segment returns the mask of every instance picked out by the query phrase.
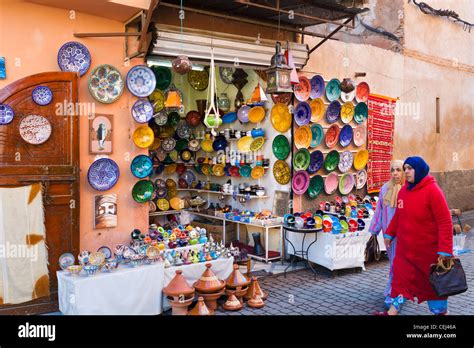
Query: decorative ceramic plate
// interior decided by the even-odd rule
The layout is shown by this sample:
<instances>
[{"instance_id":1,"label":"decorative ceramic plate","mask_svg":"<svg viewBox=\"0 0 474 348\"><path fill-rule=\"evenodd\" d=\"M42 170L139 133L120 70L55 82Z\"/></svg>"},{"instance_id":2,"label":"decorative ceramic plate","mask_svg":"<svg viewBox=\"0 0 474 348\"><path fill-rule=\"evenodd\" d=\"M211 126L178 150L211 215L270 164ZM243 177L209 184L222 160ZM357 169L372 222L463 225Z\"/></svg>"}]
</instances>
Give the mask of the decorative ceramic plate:
<instances>
[{"instance_id":1,"label":"decorative ceramic plate","mask_svg":"<svg viewBox=\"0 0 474 348\"><path fill-rule=\"evenodd\" d=\"M134 132L132 137L135 144L137 146L141 148L147 148L153 144L154 140L154 133L152 129L146 125L142 125L142 126L137 127Z\"/></svg>"},{"instance_id":2,"label":"decorative ceramic plate","mask_svg":"<svg viewBox=\"0 0 474 348\"><path fill-rule=\"evenodd\" d=\"M209 76L208 71L205 69L201 71L193 70L191 70L188 74L188 81L192 88L198 91L204 91L208 86L209 80Z\"/></svg>"},{"instance_id":3,"label":"decorative ceramic plate","mask_svg":"<svg viewBox=\"0 0 474 348\"><path fill-rule=\"evenodd\" d=\"M219 74L222 81L227 84L232 84L234 79L233 76L235 69L230 67L219 67Z\"/></svg>"},{"instance_id":4,"label":"decorative ceramic plate","mask_svg":"<svg viewBox=\"0 0 474 348\"><path fill-rule=\"evenodd\" d=\"M218 151L225 150L228 144L227 140L222 136L217 136L214 140L212 144L213 149L214 151Z\"/></svg>"},{"instance_id":5,"label":"decorative ceramic plate","mask_svg":"<svg viewBox=\"0 0 474 348\"><path fill-rule=\"evenodd\" d=\"M368 84L366 82L362 82L358 84L356 88L356 99L359 103L362 102L367 102L370 92L370 88Z\"/></svg>"},{"instance_id":6,"label":"decorative ceramic plate","mask_svg":"<svg viewBox=\"0 0 474 348\"><path fill-rule=\"evenodd\" d=\"M300 102L296 107L294 111L294 117L296 122L298 126L306 125L310 122L311 118L311 108L309 104L305 102Z\"/></svg>"},{"instance_id":7,"label":"decorative ceramic plate","mask_svg":"<svg viewBox=\"0 0 474 348\"><path fill-rule=\"evenodd\" d=\"M166 188L159 188L155 190L157 198L165 198L168 194L168 189Z\"/></svg>"},{"instance_id":8,"label":"decorative ceramic plate","mask_svg":"<svg viewBox=\"0 0 474 348\"><path fill-rule=\"evenodd\" d=\"M19 126L19 131L20 135L24 141L30 144L34 145L38 145L42 144L48 140L51 136L52 128L50 123L45 117L38 115L28 115L21 120Z\"/></svg>"},{"instance_id":9,"label":"decorative ceramic plate","mask_svg":"<svg viewBox=\"0 0 474 348\"><path fill-rule=\"evenodd\" d=\"M214 151L213 146L213 141L210 139L203 139L201 143L201 149L204 151L209 153ZM239 145L240 139L238 143L237 145ZM241 151L242 151L240 148L238 149ZM247 145L250 146L250 143ZM247 153L249 151L248 149Z\"/></svg>"},{"instance_id":10,"label":"decorative ceramic plate","mask_svg":"<svg viewBox=\"0 0 474 348\"><path fill-rule=\"evenodd\" d=\"M335 172L331 172L326 178L324 184L324 186L326 194L330 195L336 192L339 183L338 176Z\"/></svg>"},{"instance_id":11,"label":"decorative ceramic plate","mask_svg":"<svg viewBox=\"0 0 474 348\"><path fill-rule=\"evenodd\" d=\"M311 178L307 192L308 196L312 199L314 199L323 191L324 187L324 183L323 179L320 175L316 175Z\"/></svg>"},{"instance_id":12,"label":"decorative ceramic plate","mask_svg":"<svg viewBox=\"0 0 474 348\"><path fill-rule=\"evenodd\" d=\"M294 170L306 170L308 167L310 163L310 154L308 150L306 149L301 149L296 152L296 153L293 158L293 164Z\"/></svg>"},{"instance_id":13,"label":"decorative ceramic plate","mask_svg":"<svg viewBox=\"0 0 474 348\"><path fill-rule=\"evenodd\" d=\"M96 251L104 254L105 258L106 259L110 259L112 256L112 252L110 248L106 246L102 246Z\"/></svg>"},{"instance_id":14,"label":"decorative ceramic plate","mask_svg":"<svg viewBox=\"0 0 474 348\"><path fill-rule=\"evenodd\" d=\"M336 100L330 103L326 110L325 114L327 122L331 124L337 122L340 116L341 108L341 104Z\"/></svg>"},{"instance_id":15,"label":"decorative ceramic plate","mask_svg":"<svg viewBox=\"0 0 474 348\"><path fill-rule=\"evenodd\" d=\"M354 100L356 93L356 89L352 90L354 91L348 92L341 91L341 100L344 102L352 102Z\"/></svg>"},{"instance_id":16,"label":"decorative ceramic plate","mask_svg":"<svg viewBox=\"0 0 474 348\"><path fill-rule=\"evenodd\" d=\"M346 147L352 142L353 134L353 130L351 125L345 125L341 130L339 136L339 142L342 147Z\"/></svg>"},{"instance_id":17,"label":"decorative ceramic plate","mask_svg":"<svg viewBox=\"0 0 474 348\"><path fill-rule=\"evenodd\" d=\"M353 164L354 155L353 154L351 151L345 151L340 154L340 160L338 166L339 170L343 173L347 172L352 166Z\"/></svg>"},{"instance_id":18,"label":"decorative ceramic plate","mask_svg":"<svg viewBox=\"0 0 474 348\"><path fill-rule=\"evenodd\" d=\"M361 189L366 185L367 179L367 174L366 170L361 170L356 173L356 189Z\"/></svg>"},{"instance_id":19,"label":"decorative ceramic plate","mask_svg":"<svg viewBox=\"0 0 474 348\"><path fill-rule=\"evenodd\" d=\"M192 133L192 127L184 121L183 121L179 123L176 130L176 135L177 133L178 137L186 139L190 138L190 137Z\"/></svg>"},{"instance_id":20,"label":"decorative ceramic plate","mask_svg":"<svg viewBox=\"0 0 474 348\"><path fill-rule=\"evenodd\" d=\"M351 122L354 116L354 110L355 112L354 106L352 102L347 102L342 105L342 106L340 114L341 115L341 119L343 123L347 124Z\"/></svg>"},{"instance_id":21,"label":"decorative ceramic plate","mask_svg":"<svg viewBox=\"0 0 474 348\"><path fill-rule=\"evenodd\" d=\"M316 173L319 169L321 169L324 163L324 156L322 152L318 150L315 151L310 154L310 163L307 169L308 173L312 174Z\"/></svg>"},{"instance_id":22,"label":"decorative ceramic plate","mask_svg":"<svg viewBox=\"0 0 474 348\"><path fill-rule=\"evenodd\" d=\"M168 189L172 189L177 187L177 186L176 182L173 179L169 178L164 182L166 182L166 186Z\"/></svg>"},{"instance_id":23,"label":"decorative ceramic plate","mask_svg":"<svg viewBox=\"0 0 474 348\"><path fill-rule=\"evenodd\" d=\"M247 136L240 138L237 143L237 147L239 151L244 152L248 152L250 151L250 147L253 141L253 138L250 136Z\"/></svg>"},{"instance_id":24,"label":"decorative ceramic plate","mask_svg":"<svg viewBox=\"0 0 474 348\"><path fill-rule=\"evenodd\" d=\"M193 127L197 127L201 122L201 116L199 112L194 110L190 110L186 115L186 121L189 125Z\"/></svg>"},{"instance_id":25,"label":"decorative ceramic plate","mask_svg":"<svg viewBox=\"0 0 474 348\"><path fill-rule=\"evenodd\" d=\"M320 145L321 142L324 137L324 131L321 125L317 124L314 124L311 126L312 138L310 145L311 148L314 148Z\"/></svg>"},{"instance_id":26,"label":"decorative ceramic plate","mask_svg":"<svg viewBox=\"0 0 474 348\"><path fill-rule=\"evenodd\" d=\"M171 128L176 127L179 123L181 119L180 114L174 111L168 114L168 120L167 125L171 127ZM173 133L174 133L174 129L170 129ZM170 135L172 135L171 133Z\"/></svg>"},{"instance_id":27,"label":"decorative ceramic plate","mask_svg":"<svg viewBox=\"0 0 474 348\"><path fill-rule=\"evenodd\" d=\"M65 253L61 255L59 259L59 264L62 270L66 270L67 268L68 267L74 265L75 261L75 258L73 254L69 253Z\"/></svg>"},{"instance_id":28,"label":"decorative ceramic plate","mask_svg":"<svg viewBox=\"0 0 474 348\"><path fill-rule=\"evenodd\" d=\"M171 83L172 79L172 74L170 69L166 67L158 66L152 66L151 69L155 77L156 83L156 88L163 91L167 89Z\"/></svg>"},{"instance_id":29,"label":"decorative ceramic plate","mask_svg":"<svg viewBox=\"0 0 474 348\"><path fill-rule=\"evenodd\" d=\"M355 184L355 179L353 174L351 173L346 173L341 176L341 177L339 181L339 190L342 195L346 195L350 193L353 189Z\"/></svg>"},{"instance_id":30,"label":"decorative ceramic plate","mask_svg":"<svg viewBox=\"0 0 474 348\"><path fill-rule=\"evenodd\" d=\"M363 125L359 125L355 128L354 133L354 144L358 147L362 146L366 141L367 134L366 133L366 127Z\"/></svg>"},{"instance_id":31,"label":"decorative ceramic plate","mask_svg":"<svg viewBox=\"0 0 474 348\"><path fill-rule=\"evenodd\" d=\"M272 149L273 153L278 160L285 160L288 156L290 152L290 145L288 140L285 136L280 134L275 137L272 144Z\"/></svg>"},{"instance_id":32,"label":"decorative ceramic plate","mask_svg":"<svg viewBox=\"0 0 474 348\"><path fill-rule=\"evenodd\" d=\"M315 123L320 121L323 117L325 113L325 106L324 102L321 98L317 98L312 100L309 104L311 109L311 122Z\"/></svg>"},{"instance_id":33,"label":"decorative ceramic plate","mask_svg":"<svg viewBox=\"0 0 474 348\"><path fill-rule=\"evenodd\" d=\"M91 62L91 56L89 51L86 46L78 42L70 41L61 46L58 52L57 59L60 70L68 72L78 72L82 76L87 72L90 66Z\"/></svg>"},{"instance_id":34,"label":"decorative ceramic plate","mask_svg":"<svg viewBox=\"0 0 474 348\"><path fill-rule=\"evenodd\" d=\"M151 175L153 171L153 163L151 159L147 156L145 155L138 155L132 160L131 165L131 171L134 176L141 179L147 177Z\"/></svg>"},{"instance_id":35,"label":"decorative ceramic plate","mask_svg":"<svg viewBox=\"0 0 474 348\"><path fill-rule=\"evenodd\" d=\"M5 125L10 123L13 119L15 114L14 111L9 105L5 104L0 104L0 125Z\"/></svg>"},{"instance_id":36,"label":"decorative ceramic plate","mask_svg":"<svg viewBox=\"0 0 474 348\"><path fill-rule=\"evenodd\" d=\"M361 102L357 104L355 108L354 120L359 124L361 124L367 119L368 115L368 107L366 103L362 102Z\"/></svg>"},{"instance_id":37,"label":"decorative ceramic plate","mask_svg":"<svg viewBox=\"0 0 474 348\"><path fill-rule=\"evenodd\" d=\"M176 140L173 138L169 137L169 138L164 139L161 144L162 149L166 152L170 152L175 149L176 144Z\"/></svg>"},{"instance_id":38,"label":"decorative ceramic plate","mask_svg":"<svg viewBox=\"0 0 474 348\"><path fill-rule=\"evenodd\" d=\"M167 113L162 110L163 111L157 112L159 113L154 116L155 123L159 126L164 126L166 125L168 121L168 117Z\"/></svg>"},{"instance_id":39,"label":"decorative ceramic plate","mask_svg":"<svg viewBox=\"0 0 474 348\"><path fill-rule=\"evenodd\" d=\"M135 201L139 203L143 203L147 202L152 199L153 193L154 193L154 189L153 182L149 180L139 180L133 187L132 192L132 196ZM159 204L157 208L160 208Z\"/></svg>"},{"instance_id":40,"label":"decorative ceramic plate","mask_svg":"<svg viewBox=\"0 0 474 348\"><path fill-rule=\"evenodd\" d=\"M152 94L156 86L156 79L154 74L151 69L144 65L138 65L131 68L127 74L126 80L127 84L127 87L132 94L138 97L146 97Z\"/></svg>"},{"instance_id":41,"label":"decorative ceramic plate","mask_svg":"<svg viewBox=\"0 0 474 348\"><path fill-rule=\"evenodd\" d=\"M234 112L229 112L223 115L222 118L222 122L226 124L229 124L235 122L237 119L237 113L233 111Z\"/></svg>"},{"instance_id":42,"label":"decorative ceramic plate","mask_svg":"<svg viewBox=\"0 0 474 348\"><path fill-rule=\"evenodd\" d=\"M292 181L292 187L295 194L300 194L300 195L305 193L309 186L310 179L308 173L304 170L298 170L294 175Z\"/></svg>"},{"instance_id":43,"label":"decorative ceramic plate","mask_svg":"<svg viewBox=\"0 0 474 348\"><path fill-rule=\"evenodd\" d=\"M249 121L253 123L258 123L262 121L265 117L265 109L261 106L255 106L251 108L248 114Z\"/></svg>"},{"instance_id":44,"label":"decorative ceramic plate","mask_svg":"<svg viewBox=\"0 0 474 348\"><path fill-rule=\"evenodd\" d=\"M284 185L288 184L291 179L291 175L290 168L286 162L282 160L277 160L274 165L273 168L273 174L275 178L275 179L279 184Z\"/></svg>"},{"instance_id":45,"label":"decorative ceramic plate","mask_svg":"<svg viewBox=\"0 0 474 348\"><path fill-rule=\"evenodd\" d=\"M181 151L188 148L189 143L187 139L181 138L176 141L175 149L180 152Z\"/></svg>"},{"instance_id":46,"label":"decorative ceramic plate","mask_svg":"<svg viewBox=\"0 0 474 348\"><path fill-rule=\"evenodd\" d=\"M300 75L302 76L299 76L299 83L295 85L294 86L294 94L297 100L301 101L305 101L310 97L311 89L311 83L310 83L309 79L304 76Z\"/></svg>"},{"instance_id":47,"label":"decorative ceramic plate","mask_svg":"<svg viewBox=\"0 0 474 348\"><path fill-rule=\"evenodd\" d=\"M169 210L170 206L169 201L167 199L163 198L159 199L158 199L156 203L159 210L164 211Z\"/></svg>"},{"instance_id":48,"label":"decorative ceramic plate","mask_svg":"<svg viewBox=\"0 0 474 348\"><path fill-rule=\"evenodd\" d=\"M281 133L283 133L289 130L291 126L292 122L292 118L287 105L281 103L277 103L272 107L271 114L271 121L273 128Z\"/></svg>"},{"instance_id":49,"label":"decorative ceramic plate","mask_svg":"<svg viewBox=\"0 0 474 348\"><path fill-rule=\"evenodd\" d=\"M102 103L110 104L117 100L122 94L124 87L124 79L118 70L113 65L104 64L96 67L89 76L88 85L90 93L94 99Z\"/></svg>"},{"instance_id":50,"label":"decorative ceramic plate","mask_svg":"<svg viewBox=\"0 0 474 348\"><path fill-rule=\"evenodd\" d=\"M100 266L104 264L105 262L105 255L101 252L94 252L89 255L89 264L96 266Z\"/></svg>"},{"instance_id":51,"label":"decorative ceramic plate","mask_svg":"<svg viewBox=\"0 0 474 348\"><path fill-rule=\"evenodd\" d=\"M369 154L367 150L361 150L357 152L354 159L354 168L357 170L362 170L367 164L369 156Z\"/></svg>"},{"instance_id":52,"label":"decorative ceramic plate","mask_svg":"<svg viewBox=\"0 0 474 348\"><path fill-rule=\"evenodd\" d=\"M251 176L254 179L259 179L264 176L265 171L263 167L261 166L256 166L252 169Z\"/></svg>"},{"instance_id":53,"label":"decorative ceramic plate","mask_svg":"<svg viewBox=\"0 0 474 348\"><path fill-rule=\"evenodd\" d=\"M153 105L154 113L158 113L164 109L165 107L165 98L164 94L161 90L157 89L156 88L148 98L152 104Z\"/></svg>"},{"instance_id":54,"label":"decorative ceramic plate","mask_svg":"<svg viewBox=\"0 0 474 348\"><path fill-rule=\"evenodd\" d=\"M186 172L179 177L182 178L183 178L189 186L195 181L197 181L196 175L192 172L193 171L189 169L185 171Z\"/></svg>"},{"instance_id":55,"label":"decorative ceramic plate","mask_svg":"<svg viewBox=\"0 0 474 348\"><path fill-rule=\"evenodd\" d=\"M239 170L239 174L243 177L250 177L251 175L252 168L248 165L243 165L245 166L241 166Z\"/></svg>"},{"instance_id":56,"label":"decorative ceramic plate","mask_svg":"<svg viewBox=\"0 0 474 348\"><path fill-rule=\"evenodd\" d=\"M307 125L299 127L295 130L294 136L294 139L295 145L297 149L307 148L310 146L312 139L312 133L311 128Z\"/></svg>"},{"instance_id":57,"label":"decorative ceramic plate","mask_svg":"<svg viewBox=\"0 0 474 348\"><path fill-rule=\"evenodd\" d=\"M340 158L339 152L336 150L331 150L327 155L324 162L324 166L327 171L330 172L334 171L338 166Z\"/></svg>"},{"instance_id":58,"label":"decorative ceramic plate","mask_svg":"<svg viewBox=\"0 0 474 348\"><path fill-rule=\"evenodd\" d=\"M335 147L338 142L340 130L339 126L337 124L333 124L326 132L325 139L326 147L331 148Z\"/></svg>"},{"instance_id":59,"label":"decorative ceramic plate","mask_svg":"<svg viewBox=\"0 0 474 348\"><path fill-rule=\"evenodd\" d=\"M149 206L149 213L151 213L156 212L157 208L156 204L154 203L156 202L150 201L148 202Z\"/></svg>"},{"instance_id":60,"label":"decorative ceramic plate","mask_svg":"<svg viewBox=\"0 0 474 348\"><path fill-rule=\"evenodd\" d=\"M258 137L254 139L250 145L250 151L257 151L261 149L263 147L265 140L263 137Z\"/></svg>"},{"instance_id":61,"label":"decorative ceramic plate","mask_svg":"<svg viewBox=\"0 0 474 348\"><path fill-rule=\"evenodd\" d=\"M326 88L326 96L329 101L333 101L337 100L340 96L341 92L340 87L340 81L337 79L332 79L327 83Z\"/></svg>"},{"instance_id":62,"label":"decorative ceramic plate","mask_svg":"<svg viewBox=\"0 0 474 348\"><path fill-rule=\"evenodd\" d=\"M323 77L319 75L315 75L311 78L310 82L311 86L310 98L312 99L319 98L324 94L325 88L325 83Z\"/></svg>"},{"instance_id":63,"label":"decorative ceramic plate","mask_svg":"<svg viewBox=\"0 0 474 348\"><path fill-rule=\"evenodd\" d=\"M274 104L281 103L287 105L291 102L293 95L293 93L280 93L278 94L272 94L271 97Z\"/></svg>"},{"instance_id":64,"label":"decorative ceramic plate","mask_svg":"<svg viewBox=\"0 0 474 348\"><path fill-rule=\"evenodd\" d=\"M107 158L100 158L92 163L88 170L87 177L89 183L92 188L99 191L105 191L110 189L116 184L118 180L120 175L120 171L118 166L116 162L111 159Z\"/></svg>"},{"instance_id":65,"label":"decorative ceramic plate","mask_svg":"<svg viewBox=\"0 0 474 348\"><path fill-rule=\"evenodd\" d=\"M38 86L33 89L32 94L32 98L35 103L41 106L43 106L47 105L51 102L53 98L53 94L50 88L46 86Z\"/></svg>"},{"instance_id":66,"label":"decorative ceramic plate","mask_svg":"<svg viewBox=\"0 0 474 348\"><path fill-rule=\"evenodd\" d=\"M147 123L152 118L154 113L153 106L149 100L145 99L138 99L134 104L131 111L132 115L136 122L141 123Z\"/></svg>"},{"instance_id":67,"label":"decorative ceramic plate","mask_svg":"<svg viewBox=\"0 0 474 348\"><path fill-rule=\"evenodd\" d=\"M212 166L212 174L215 176L220 177L224 176L224 166L221 164L216 164Z\"/></svg>"},{"instance_id":68,"label":"decorative ceramic plate","mask_svg":"<svg viewBox=\"0 0 474 348\"><path fill-rule=\"evenodd\" d=\"M169 201L171 208L175 210L180 210L184 208L184 201L179 197L174 197L169 200ZM154 246L147 248L147 256L148 254L148 250ZM159 249L158 250L159 252Z\"/></svg>"}]
</instances>

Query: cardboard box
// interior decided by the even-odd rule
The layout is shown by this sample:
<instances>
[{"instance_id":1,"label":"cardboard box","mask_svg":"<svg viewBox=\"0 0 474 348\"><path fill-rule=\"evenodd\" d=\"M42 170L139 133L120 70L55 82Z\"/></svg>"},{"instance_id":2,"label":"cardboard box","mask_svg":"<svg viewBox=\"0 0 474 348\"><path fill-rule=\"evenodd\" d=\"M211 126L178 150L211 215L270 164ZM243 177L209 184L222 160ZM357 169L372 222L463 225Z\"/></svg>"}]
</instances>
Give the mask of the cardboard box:
<instances>
[{"instance_id":1,"label":"cardboard box","mask_svg":"<svg viewBox=\"0 0 474 348\"><path fill-rule=\"evenodd\" d=\"M196 221L196 220L191 222L191 225L197 227L206 228L208 238L211 235L216 242L220 242L222 239L223 226L222 221L216 221L208 222ZM230 223L226 221L226 243L237 239L237 232L235 224Z\"/></svg>"}]
</instances>

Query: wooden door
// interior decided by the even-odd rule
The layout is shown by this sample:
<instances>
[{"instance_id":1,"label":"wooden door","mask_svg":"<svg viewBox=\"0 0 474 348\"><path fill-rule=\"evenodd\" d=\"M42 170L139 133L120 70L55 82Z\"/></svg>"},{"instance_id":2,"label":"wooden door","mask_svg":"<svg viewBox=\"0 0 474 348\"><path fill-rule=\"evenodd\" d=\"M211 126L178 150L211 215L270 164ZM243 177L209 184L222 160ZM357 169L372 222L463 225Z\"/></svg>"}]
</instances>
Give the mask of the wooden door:
<instances>
[{"instance_id":1,"label":"wooden door","mask_svg":"<svg viewBox=\"0 0 474 348\"><path fill-rule=\"evenodd\" d=\"M58 260L61 253L70 252L77 256L79 251L79 115L66 114L68 105L76 105L78 97L78 77L77 73L59 72L48 72L30 76L17 81L0 90L0 103L6 103L14 109L16 115L9 125L0 125L0 187L11 186L22 186L39 182L43 183L43 201L45 209L46 243L48 250L50 285L51 296L16 305L0 305L0 314L32 314L57 310L57 281L56 272L59 268ZM52 127L51 137L42 145L31 145L24 141L19 134L19 123L23 117L31 114L38 114L48 119ZM38 106L32 99L32 90L40 84L49 87L53 93L53 101L47 106Z\"/></svg>"}]
</instances>

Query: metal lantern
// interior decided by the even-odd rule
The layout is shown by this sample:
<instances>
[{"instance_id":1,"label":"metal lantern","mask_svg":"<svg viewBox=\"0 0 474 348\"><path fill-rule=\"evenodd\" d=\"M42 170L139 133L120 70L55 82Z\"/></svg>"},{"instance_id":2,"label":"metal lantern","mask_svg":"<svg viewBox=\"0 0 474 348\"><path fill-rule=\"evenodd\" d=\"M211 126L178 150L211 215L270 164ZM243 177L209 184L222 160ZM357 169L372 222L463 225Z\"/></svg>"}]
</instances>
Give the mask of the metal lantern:
<instances>
[{"instance_id":1,"label":"metal lantern","mask_svg":"<svg viewBox=\"0 0 474 348\"><path fill-rule=\"evenodd\" d=\"M181 107L182 103L181 97L178 90L173 86L169 89L165 105L165 107L170 108L179 108Z\"/></svg>"},{"instance_id":2,"label":"metal lantern","mask_svg":"<svg viewBox=\"0 0 474 348\"><path fill-rule=\"evenodd\" d=\"M275 49L275 55L271 59L271 66L266 70L267 78L267 84L266 93L270 94L285 93L293 92L290 76L291 70L287 64L286 58L281 51L281 46L280 42L276 42Z\"/></svg>"}]
</instances>

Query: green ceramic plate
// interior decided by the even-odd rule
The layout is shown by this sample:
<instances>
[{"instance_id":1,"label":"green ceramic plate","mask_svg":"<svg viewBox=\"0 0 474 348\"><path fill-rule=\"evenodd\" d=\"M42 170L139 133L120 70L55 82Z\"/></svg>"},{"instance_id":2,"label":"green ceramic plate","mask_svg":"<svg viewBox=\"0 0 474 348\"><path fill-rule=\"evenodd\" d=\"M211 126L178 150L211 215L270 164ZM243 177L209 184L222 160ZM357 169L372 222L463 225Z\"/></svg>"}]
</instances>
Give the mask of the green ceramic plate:
<instances>
[{"instance_id":1,"label":"green ceramic plate","mask_svg":"<svg viewBox=\"0 0 474 348\"><path fill-rule=\"evenodd\" d=\"M321 142L324 137L324 131L321 125L317 124L313 124L311 127L312 136L312 140L310 146L312 148L314 148L320 145Z\"/></svg>"},{"instance_id":2,"label":"green ceramic plate","mask_svg":"<svg viewBox=\"0 0 474 348\"><path fill-rule=\"evenodd\" d=\"M323 190L324 188L324 183L323 179L320 175L316 175L311 178L308 190L307 191L308 196L312 199L316 198Z\"/></svg>"},{"instance_id":3,"label":"green ceramic plate","mask_svg":"<svg viewBox=\"0 0 474 348\"><path fill-rule=\"evenodd\" d=\"M336 150L332 150L332 151L328 153L325 159L324 166L327 171L330 172L334 171L337 167L339 163L340 156L338 151Z\"/></svg>"},{"instance_id":4,"label":"green ceramic plate","mask_svg":"<svg viewBox=\"0 0 474 348\"><path fill-rule=\"evenodd\" d=\"M290 152L290 145L288 139L283 135L279 135L274 138L272 145L272 149L274 154L277 159L281 160L285 160L288 156Z\"/></svg>"},{"instance_id":5,"label":"green ceramic plate","mask_svg":"<svg viewBox=\"0 0 474 348\"><path fill-rule=\"evenodd\" d=\"M139 203L145 203L152 199L154 191L154 186L152 181L148 180L139 180L134 186L132 190L132 196L135 201Z\"/></svg>"},{"instance_id":6,"label":"green ceramic plate","mask_svg":"<svg viewBox=\"0 0 474 348\"><path fill-rule=\"evenodd\" d=\"M354 119L356 123L360 124L364 122L367 119L368 115L368 107L366 103L362 102L361 102L356 105L355 110Z\"/></svg>"},{"instance_id":7,"label":"green ceramic plate","mask_svg":"<svg viewBox=\"0 0 474 348\"><path fill-rule=\"evenodd\" d=\"M188 140L187 140L183 138L179 138L176 143L175 148L179 153L188 147Z\"/></svg>"},{"instance_id":8,"label":"green ceramic plate","mask_svg":"<svg viewBox=\"0 0 474 348\"><path fill-rule=\"evenodd\" d=\"M170 69L169 68L156 66L152 66L151 68L156 78L156 88L161 89L159 90L164 90L168 88L171 82L172 78L172 74Z\"/></svg>"},{"instance_id":9,"label":"green ceramic plate","mask_svg":"<svg viewBox=\"0 0 474 348\"><path fill-rule=\"evenodd\" d=\"M239 172L239 174L243 177L250 177L251 175L252 168L248 165L243 165L245 166L240 167Z\"/></svg>"},{"instance_id":10,"label":"green ceramic plate","mask_svg":"<svg viewBox=\"0 0 474 348\"><path fill-rule=\"evenodd\" d=\"M340 95L341 95L340 82L338 79L332 79L327 83L326 88L326 96L329 101L333 101L339 99Z\"/></svg>"},{"instance_id":11,"label":"green ceramic plate","mask_svg":"<svg viewBox=\"0 0 474 348\"><path fill-rule=\"evenodd\" d=\"M179 114L176 112L171 112L168 114L168 118L167 125L174 127L176 127L178 124L181 118Z\"/></svg>"},{"instance_id":12,"label":"green ceramic plate","mask_svg":"<svg viewBox=\"0 0 474 348\"><path fill-rule=\"evenodd\" d=\"M293 158L293 163L294 169L295 171L302 170L306 170L308 167L310 163L310 152L306 149L304 148L297 151Z\"/></svg>"}]
</instances>

